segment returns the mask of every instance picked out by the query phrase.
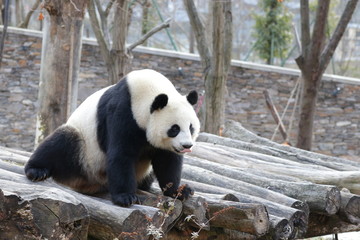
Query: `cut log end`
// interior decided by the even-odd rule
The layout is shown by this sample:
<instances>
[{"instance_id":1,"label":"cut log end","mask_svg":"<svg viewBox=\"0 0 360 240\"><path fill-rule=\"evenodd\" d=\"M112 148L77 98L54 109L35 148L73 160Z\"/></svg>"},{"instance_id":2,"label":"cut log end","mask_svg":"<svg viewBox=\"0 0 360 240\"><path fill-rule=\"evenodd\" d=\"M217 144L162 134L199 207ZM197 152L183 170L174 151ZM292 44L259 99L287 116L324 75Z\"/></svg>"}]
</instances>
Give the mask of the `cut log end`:
<instances>
[{"instance_id":1,"label":"cut log end","mask_svg":"<svg viewBox=\"0 0 360 240\"><path fill-rule=\"evenodd\" d=\"M340 192L338 188L331 188L326 197L325 208L326 211L328 215L332 215L337 213L339 211L341 203L341 197Z\"/></svg>"},{"instance_id":2,"label":"cut log end","mask_svg":"<svg viewBox=\"0 0 360 240\"><path fill-rule=\"evenodd\" d=\"M339 214L342 219L343 220L352 224L359 224L360 222L360 196L355 194L347 193L342 191L341 194L341 206Z\"/></svg>"}]
</instances>

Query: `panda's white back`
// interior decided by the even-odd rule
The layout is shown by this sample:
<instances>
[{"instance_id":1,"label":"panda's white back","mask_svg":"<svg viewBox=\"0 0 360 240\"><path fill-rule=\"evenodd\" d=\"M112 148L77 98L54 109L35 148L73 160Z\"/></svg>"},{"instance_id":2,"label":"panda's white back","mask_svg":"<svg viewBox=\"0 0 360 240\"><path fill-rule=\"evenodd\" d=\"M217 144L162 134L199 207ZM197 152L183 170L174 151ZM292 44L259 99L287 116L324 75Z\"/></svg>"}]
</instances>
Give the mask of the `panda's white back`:
<instances>
[{"instance_id":1,"label":"panda's white back","mask_svg":"<svg viewBox=\"0 0 360 240\"><path fill-rule=\"evenodd\" d=\"M98 91L88 97L72 114L68 120L66 124L71 126L77 129L83 139L85 144L82 145L82 155L80 160L84 171L92 174L94 178L97 178L99 171L104 171L106 167L105 164L106 155L99 147L97 136L97 121L96 117L97 113L97 108L99 101L101 97L111 86L109 86ZM101 178L96 180L101 181Z\"/></svg>"}]
</instances>

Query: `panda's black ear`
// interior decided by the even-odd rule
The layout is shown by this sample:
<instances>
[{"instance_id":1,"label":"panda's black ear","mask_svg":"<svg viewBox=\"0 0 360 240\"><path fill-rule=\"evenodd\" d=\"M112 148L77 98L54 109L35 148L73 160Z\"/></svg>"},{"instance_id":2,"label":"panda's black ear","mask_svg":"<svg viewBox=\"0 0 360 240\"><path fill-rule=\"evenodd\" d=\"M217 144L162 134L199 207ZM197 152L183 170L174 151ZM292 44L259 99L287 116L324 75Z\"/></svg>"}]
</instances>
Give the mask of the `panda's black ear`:
<instances>
[{"instance_id":1,"label":"panda's black ear","mask_svg":"<svg viewBox=\"0 0 360 240\"><path fill-rule=\"evenodd\" d=\"M152 113L156 110L162 109L163 108L167 105L168 101L168 96L165 94L158 94L160 95L156 96L152 104L150 109L150 113Z\"/></svg>"},{"instance_id":2,"label":"panda's black ear","mask_svg":"<svg viewBox=\"0 0 360 240\"><path fill-rule=\"evenodd\" d=\"M198 93L194 90L192 91L187 95L187 99L188 101L191 105L195 105L197 103L198 99Z\"/></svg>"}]
</instances>

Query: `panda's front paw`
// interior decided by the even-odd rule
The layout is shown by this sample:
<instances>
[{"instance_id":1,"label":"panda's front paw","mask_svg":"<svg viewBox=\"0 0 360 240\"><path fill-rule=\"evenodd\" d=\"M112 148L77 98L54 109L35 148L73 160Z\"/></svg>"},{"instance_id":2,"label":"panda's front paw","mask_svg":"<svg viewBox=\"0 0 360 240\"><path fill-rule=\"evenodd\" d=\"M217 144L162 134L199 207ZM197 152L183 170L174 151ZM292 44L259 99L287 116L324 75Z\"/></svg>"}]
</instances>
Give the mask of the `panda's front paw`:
<instances>
[{"instance_id":1,"label":"panda's front paw","mask_svg":"<svg viewBox=\"0 0 360 240\"><path fill-rule=\"evenodd\" d=\"M117 194L112 196L112 200L114 204L119 205L123 207L128 207L132 205L132 204L139 203L139 199L138 198L135 194L131 193L120 193L122 194Z\"/></svg>"},{"instance_id":2,"label":"panda's front paw","mask_svg":"<svg viewBox=\"0 0 360 240\"><path fill-rule=\"evenodd\" d=\"M178 191L178 199L180 200L184 200L188 199L191 195L194 195L194 191L191 187L186 184L182 185L178 188L177 193Z\"/></svg>"},{"instance_id":3,"label":"panda's front paw","mask_svg":"<svg viewBox=\"0 0 360 240\"><path fill-rule=\"evenodd\" d=\"M50 171L48 169L44 168L26 168L25 171L25 173L28 179L35 182L38 181L42 181L49 177L50 175Z\"/></svg>"},{"instance_id":4,"label":"panda's front paw","mask_svg":"<svg viewBox=\"0 0 360 240\"><path fill-rule=\"evenodd\" d=\"M182 185L179 188L175 189L171 188L165 191L164 190L164 195L169 196L173 198L175 198L175 197L180 200L185 200L189 198L190 196L194 194L194 190L186 184Z\"/></svg>"}]
</instances>

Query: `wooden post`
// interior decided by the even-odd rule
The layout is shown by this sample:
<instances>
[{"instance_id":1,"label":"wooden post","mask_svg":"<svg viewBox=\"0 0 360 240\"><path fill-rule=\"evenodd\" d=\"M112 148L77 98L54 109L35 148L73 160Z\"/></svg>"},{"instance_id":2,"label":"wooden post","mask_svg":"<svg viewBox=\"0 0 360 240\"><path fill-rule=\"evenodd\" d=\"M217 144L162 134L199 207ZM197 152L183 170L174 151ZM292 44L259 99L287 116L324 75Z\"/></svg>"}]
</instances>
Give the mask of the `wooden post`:
<instances>
[{"instance_id":1,"label":"wooden post","mask_svg":"<svg viewBox=\"0 0 360 240\"><path fill-rule=\"evenodd\" d=\"M265 98L267 107L268 107L277 125L279 125L279 129L282 136L285 141L287 139L287 135L284 124L283 123L275 106L270 96L268 91L266 90L263 91Z\"/></svg>"}]
</instances>

